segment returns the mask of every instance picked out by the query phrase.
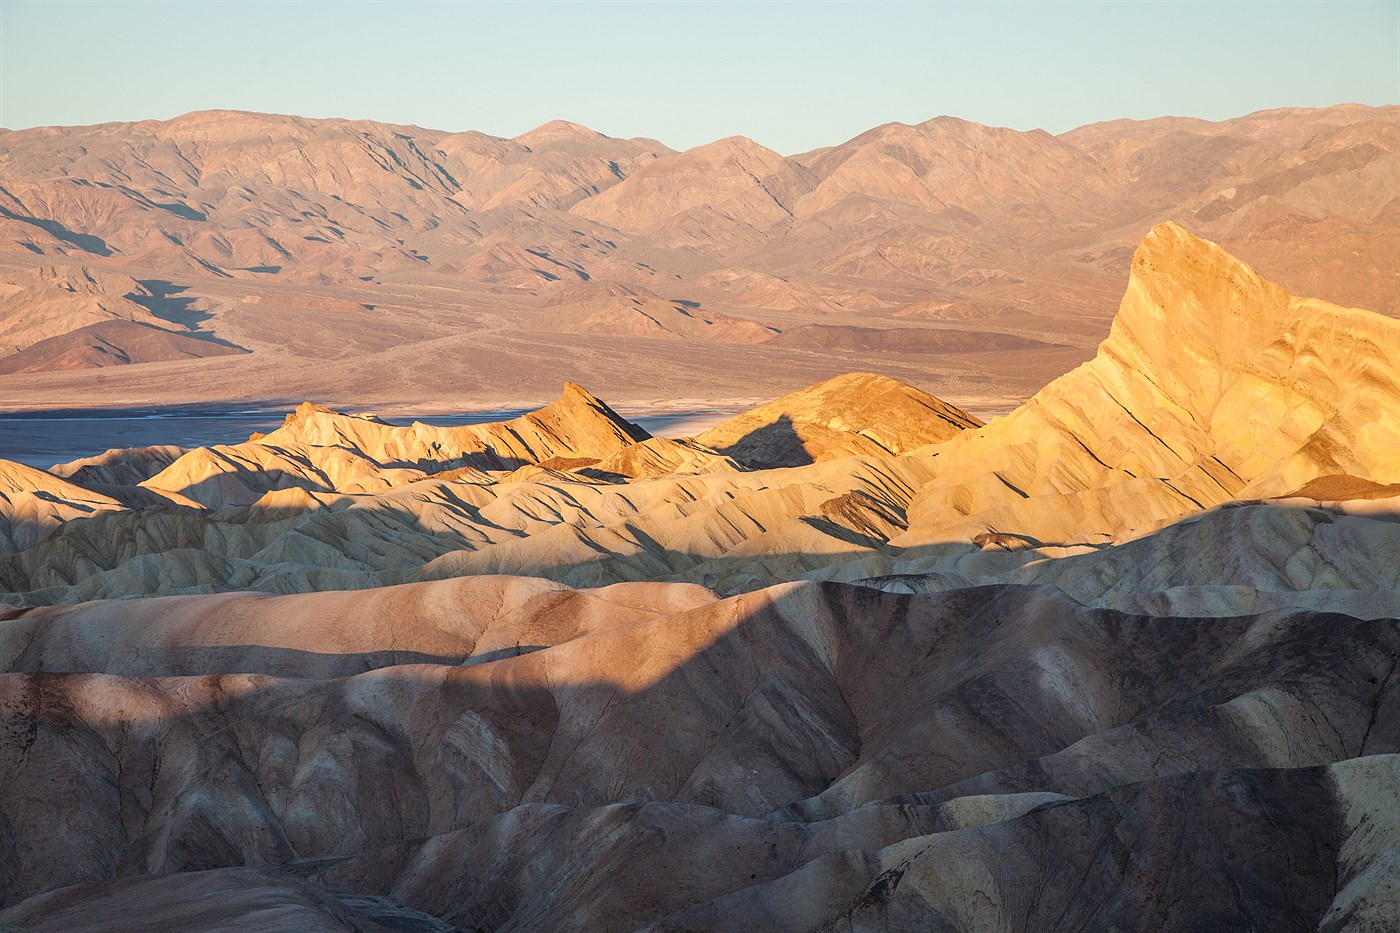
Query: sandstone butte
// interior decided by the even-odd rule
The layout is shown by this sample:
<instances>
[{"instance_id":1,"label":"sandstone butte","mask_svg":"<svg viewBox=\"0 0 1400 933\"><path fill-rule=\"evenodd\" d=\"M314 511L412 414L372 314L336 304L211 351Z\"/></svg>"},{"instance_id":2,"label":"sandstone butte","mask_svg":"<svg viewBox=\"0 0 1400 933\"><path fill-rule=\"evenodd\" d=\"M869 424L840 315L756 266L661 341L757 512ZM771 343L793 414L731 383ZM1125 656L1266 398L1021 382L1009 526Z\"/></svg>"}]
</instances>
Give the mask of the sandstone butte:
<instances>
[{"instance_id":1,"label":"sandstone butte","mask_svg":"<svg viewBox=\"0 0 1400 933\"><path fill-rule=\"evenodd\" d=\"M1 657L0 924L21 929L624 930L1151 929L1386 930L1400 909L1400 330L1393 318L1292 296L1216 245L1166 222L1139 244L1117 318L1094 357L989 424L895 379L855 372L780 398L689 439L651 438L576 384L542 410L499 424L438 429L303 406L271 433L226 447L123 449L42 471L7 463L0 470ZM759 151L726 142L741 161L814 198L823 189ZM591 210L631 210L620 184Z\"/></svg>"}]
</instances>

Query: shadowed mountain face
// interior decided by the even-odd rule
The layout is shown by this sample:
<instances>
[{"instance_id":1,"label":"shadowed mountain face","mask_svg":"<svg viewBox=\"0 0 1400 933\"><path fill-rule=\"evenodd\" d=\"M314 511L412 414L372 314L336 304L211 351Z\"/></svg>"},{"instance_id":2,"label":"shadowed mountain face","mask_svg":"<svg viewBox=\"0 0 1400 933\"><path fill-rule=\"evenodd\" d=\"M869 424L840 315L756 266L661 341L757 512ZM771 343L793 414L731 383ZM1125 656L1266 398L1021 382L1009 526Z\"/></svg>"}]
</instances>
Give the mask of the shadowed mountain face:
<instances>
[{"instance_id":1,"label":"shadowed mountain face","mask_svg":"<svg viewBox=\"0 0 1400 933\"><path fill-rule=\"evenodd\" d=\"M1118 315L1095 357L990 423L897 379L856 371L778 398L688 438L652 437L572 382L554 403L510 421L447 428L301 405L280 427L236 445L119 449L43 471L0 461L0 924L27 930L667 930L1384 929L1400 911L1394 880L1400 840L1400 323L1376 313L1294 297L1215 244L1163 223L1138 245ZM756 181L797 202L820 195L816 166L785 174L775 155L733 143L704 157L737 160L732 204L748 204ZM691 305L613 281L570 288L543 311L585 320L615 303L703 318ZM1065 144L1045 136L1028 159L1074 166ZM637 207L617 181L610 210ZM1054 187L1008 176L1023 196ZM1111 204L1109 182L1076 195Z\"/></svg>"},{"instance_id":2,"label":"shadowed mountain face","mask_svg":"<svg viewBox=\"0 0 1400 933\"><path fill-rule=\"evenodd\" d=\"M7 364L0 390L27 405L74 405L98 378L72 367L160 360L171 397L224 402L235 396L451 403L541 401L562 379L580 379L620 402L649 398L662 380L679 396L713 398L776 395L843 372L902 366L895 374L939 395L1023 397L1091 354L1114 308L1135 242L1155 223L1173 217L1219 242L1289 290L1394 315L1400 312L1396 109L1343 107L1265 112L1219 123L1177 119L1099 123L1056 137L941 117L917 125L887 124L813 153L785 156L739 136L678 153L651 139L617 140L560 120L513 139L373 123L215 111L139 123L7 132L0 153L0 265L22 280L36 269L95 270L140 281L157 302L198 312L200 331L252 353L191 360L187 345L142 353L48 353ZM22 350L6 333L47 329L54 338L94 323L90 296L73 293L54 306L0 309L0 350ZM150 402L150 379L103 373L104 398ZM635 299L558 303L559 295L590 284L633 290ZM131 289L105 290L105 313L140 320L117 307ZM469 355L472 372L444 371L439 359ZM414 372L400 384L368 378L375 372Z\"/></svg>"},{"instance_id":3,"label":"shadowed mountain face","mask_svg":"<svg viewBox=\"0 0 1400 933\"><path fill-rule=\"evenodd\" d=\"M0 354L0 375L49 371L65 371L138 363L200 358L238 353L244 350L199 329L200 311L188 309L189 301L171 300L159 282L141 283L124 276L84 267L40 267L9 276L0 282Z\"/></svg>"}]
</instances>

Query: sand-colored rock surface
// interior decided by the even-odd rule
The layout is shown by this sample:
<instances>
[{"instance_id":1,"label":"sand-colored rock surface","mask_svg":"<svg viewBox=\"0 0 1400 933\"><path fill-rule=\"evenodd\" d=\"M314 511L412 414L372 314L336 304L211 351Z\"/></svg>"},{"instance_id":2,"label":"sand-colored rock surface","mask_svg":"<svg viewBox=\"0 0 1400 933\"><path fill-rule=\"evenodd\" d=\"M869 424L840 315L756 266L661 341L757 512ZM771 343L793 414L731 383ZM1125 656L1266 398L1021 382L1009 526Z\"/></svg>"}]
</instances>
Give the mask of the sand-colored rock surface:
<instances>
[{"instance_id":1,"label":"sand-colored rock surface","mask_svg":"<svg viewBox=\"0 0 1400 933\"><path fill-rule=\"evenodd\" d=\"M121 503L112 497L77 486L43 471L7 461L0 461L0 554L14 553L32 546L46 534L66 522L74 519L122 509Z\"/></svg>"},{"instance_id":2,"label":"sand-colored rock surface","mask_svg":"<svg viewBox=\"0 0 1400 933\"><path fill-rule=\"evenodd\" d=\"M981 424L969 414L922 392L879 375L855 373L842 376L783 397L700 433L696 440L730 455L743 462L761 466L793 466L857 454L878 455L902 454L919 447L948 440L961 431Z\"/></svg>"},{"instance_id":3,"label":"sand-colored rock surface","mask_svg":"<svg viewBox=\"0 0 1400 933\"><path fill-rule=\"evenodd\" d=\"M1016 411L979 432L970 432L938 451L937 479L910 508L910 533L895 543L916 545L986 531L1023 534L1045 542L1094 541L1145 533L1167 520L1232 499L1281 495L1320 475L1349 473L1387 484L1400 478L1400 354L1400 324L1373 313L1290 296L1224 251L1171 223L1156 227L1135 253L1128 289L1108 337L1093 360L1056 380Z\"/></svg>"},{"instance_id":4,"label":"sand-colored rock surface","mask_svg":"<svg viewBox=\"0 0 1400 933\"><path fill-rule=\"evenodd\" d=\"M51 466L46 472L83 486L104 485L135 486L159 473L187 451L183 448L172 445L159 445L148 447L111 449L101 454Z\"/></svg>"},{"instance_id":5,"label":"sand-colored rock surface","mask_svg":"<svg viewBox=\"0 0 1400 933\"><path fill-rule=\"evenodd\" d=\"M438 472L466 467L507 470L560 457L603 458L649 436L577 385L566 384L562 397L547 407L508 422L445 428L416 423L409 427L394 427L372 416L345 415L306 404L288 416L285 426L242 444L192 449L140 485L187 496L210 507L253 504L269 491L295 487L308 490L353 493L382 491Z\"/></svg>"},{"instance_id":6,"label":"sand-colored rock surface","mask_svg":"<svg viewBox=\"0 0 1400 933\"><path fill-rule=\"evenodd\" d=\"M932 549L928 557L894 560L881 556L833 570L836 578L850 580L876 568L897 570L894 574L864 579L862 583L897 592L935 592L988 582L1054 585L1084 604L1159 615L1203 616L1236 612L1257 612L1293 606L1340 612L1363 618L1385 618L1400 612L1400 497L1393 496L1366 509L1351 503L1297 498L1276 503L1229 503L1120 545L1043 543L1022 536L998 535L1009 547Z\"/></svg>"},{"instance_id":7,"label":"sand-colored rock surface","mask_svg":"<svg viewBox=\"0 0 1400 933\"><path fill-rule=\"evenodd\" d=\"M990 583L1054 583L1088 605L1196 616L1344 602L1352 614L1379 618L1395 606L1395 496L1397 432L1396 324L1377 315L1290 297L1214 245L1164 225L1143 242L1119 319L1096 360L1050 384L1024 407L985 426L955 407L886 377L851 373L738 415L689 441L649 438L576 385L549 407L509 422L453 428L401 427L303 405L276 431L244 444L188 451L163 467L92 473L89 492L118 499L112 513L46 530L0 564L8 603L37 605L134 595L359 588L471 574L522 573L581 587L636 580L686 581L731 594L801 577L850 581L897 577L919 592ZM151 508L119 487L136 479ZM1238 513L1203 509L1256 502Z\"/></svg>"}]
</instances>

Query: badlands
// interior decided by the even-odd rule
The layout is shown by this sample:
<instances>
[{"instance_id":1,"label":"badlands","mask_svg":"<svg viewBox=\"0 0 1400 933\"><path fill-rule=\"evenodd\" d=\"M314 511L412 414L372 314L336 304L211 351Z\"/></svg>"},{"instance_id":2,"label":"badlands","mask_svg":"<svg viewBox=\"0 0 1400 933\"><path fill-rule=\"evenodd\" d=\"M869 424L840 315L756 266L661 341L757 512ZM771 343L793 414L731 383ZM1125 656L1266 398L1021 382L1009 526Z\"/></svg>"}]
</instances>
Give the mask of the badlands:
<instances>
[{"instance_id":1,"label":"badlands","mask_svg":"<svg viewBox=\"0 0 1400 933\"><path fill-rule=\"evenodd\" d=\"M1400 125L1400 107L1264 111L1221 123L1173 118L1021 133L948 118L878 127L841 144L787 157L738 136L682 152L557 121L512 139L365 122L203 111L167 121L0 131L0 408L30 413L253 404L289 412L280 426L233 443L126 446L39 468L0 456L0 933L50 931L925 930L1394 930L1400 913ZM653 436L618 412L660 406L744 409L688 437ZM516 418L448 427L369 413L526 410Z\"/></svg>"},{"instance_id":2,"label":"badlands","mask_svg":"<svg viewBox=\"0 0 1400 933\"><path fill-rule=\"evenodd\" d=\"M576 383L546 407L507 422L440 429L302 404L275 430L229 446L123 448L48 469L0 463L0 874L0 930L1051 930L1390 930L1400 908L1400 321L1290 294L1217 245L1163 222L1137 246L1119 310L1095 355L990 423L887 375L849 373L779 398L687 439L651 437Z\"/></svg>"}]
</instances>

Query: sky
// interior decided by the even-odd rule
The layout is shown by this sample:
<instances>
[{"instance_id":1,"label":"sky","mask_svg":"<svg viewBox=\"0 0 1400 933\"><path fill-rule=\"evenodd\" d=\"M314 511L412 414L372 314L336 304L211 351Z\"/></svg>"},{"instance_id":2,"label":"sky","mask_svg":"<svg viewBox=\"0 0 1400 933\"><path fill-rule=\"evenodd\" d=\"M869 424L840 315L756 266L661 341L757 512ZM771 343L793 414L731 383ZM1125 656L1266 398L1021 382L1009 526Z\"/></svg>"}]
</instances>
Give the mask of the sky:
<instances>
[{"instance_id":1,"label":"sky","mask_svg":"<svg viewBox=\"0 0 1400 933\"><path fill-rule=\"evenodd\" d=\"M786 154L833 145L887 121L916 123L945 113L986 124L1058 132L1100 120L1177 115L1219 120L1267 108L1400 103L1400 0L1329 0L1325 2L901 2L403 2L204 0L197 2L0 0L0 125L8 128L169 118L196 109L232 109L351 118L514 136L551 119L568 119L612 136L648 136L682 149L732 135L746 135Z\"/></svg>"}]
</instances>

